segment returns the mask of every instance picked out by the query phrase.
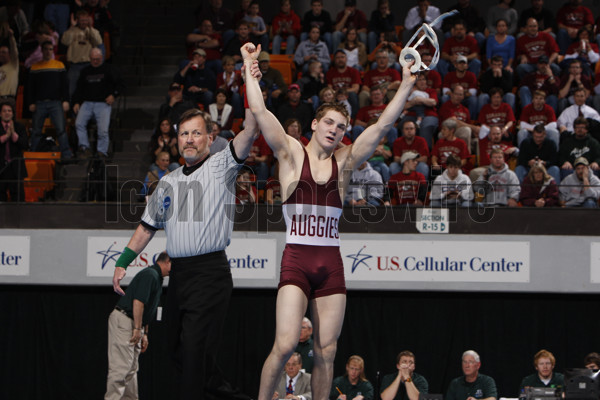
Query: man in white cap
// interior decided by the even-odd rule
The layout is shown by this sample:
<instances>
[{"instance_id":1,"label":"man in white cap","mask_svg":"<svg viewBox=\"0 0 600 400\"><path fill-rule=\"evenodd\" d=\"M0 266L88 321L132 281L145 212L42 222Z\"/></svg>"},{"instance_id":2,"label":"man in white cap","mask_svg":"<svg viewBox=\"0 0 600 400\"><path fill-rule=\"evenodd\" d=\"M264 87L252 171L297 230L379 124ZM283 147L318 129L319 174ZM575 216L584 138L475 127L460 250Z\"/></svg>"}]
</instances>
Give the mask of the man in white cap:
<instances>
[{"instance_id":1,"label":"man in white cap","mask_svg":"<svg viewBox=\"0 0 600 400\"><path fill-rule=\"evenodd\" d=\"M395 204L410 204L422 206L425 200L427 192L427 182L423 174L416 171L416 169L420 155L415 152L409 151L402 154L401 159L402 170L396 174L392 175L389 180L388 185L390 192L390 197L395 200Z\"/></svg>"},{"instance_id":2,"label":"man in white cap","mask_svg":"<svg viewBox=\"0 0 600 400\"><path fill-rule=\"evenodd\" d=\"M590 163L585 157L578 157L574 163L575 171L562 180L559 190L560 194L560 204L567 207L597 208L600 195L600 179L594 175L589 167Z\"/></svg>"}]
</instances>

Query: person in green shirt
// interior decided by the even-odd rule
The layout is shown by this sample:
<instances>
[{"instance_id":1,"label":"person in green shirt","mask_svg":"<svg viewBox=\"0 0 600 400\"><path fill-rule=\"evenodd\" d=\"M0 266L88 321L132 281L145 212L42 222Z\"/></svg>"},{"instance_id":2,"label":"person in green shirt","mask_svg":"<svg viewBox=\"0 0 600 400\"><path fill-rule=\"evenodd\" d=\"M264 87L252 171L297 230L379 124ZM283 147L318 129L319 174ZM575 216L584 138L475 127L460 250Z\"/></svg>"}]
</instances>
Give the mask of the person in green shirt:
<instances>
[{"instance_id":1,"label":"person in green shirt","mask_svg":"<svg viewBox=\"0 0 600 400\"><path fill-rule=\"evenodd\" d=\"M296 352L300 353L302 360L302 365L306 373L312 373L313 366L314 362L313 345L313 341L311 337L313 330L311 321L305 316L302 321L301 330L299 341L295 350Z\"/></svg>"},{"instance_id":2,"label":"person in green shirt","mask_svg":"<svg viewBox=\"0 0 600 400\"><path fill-rule=\"evenodd\" d=\"M495 400L497 397L497 391L494 379L479 372L481 364L479 355L474 350L468 350L463 353L462 360L462 368L464 375L451 381L446 395L445 400Z\"/></svg>"},{"instance_id":3,"label":"person in green shirt","mask_svg":"<svg viewBox=\"0 0 600 400\"><path fill-rule=\"evenodd\" d=\"M371 383L366 378L364 372L364 360L359 355L353 355L348 360L346 367L346 375L337 377L333 381L330 396L330 400L374 400L374 389Z\"/></svg>"},{"instance_id":4,"label":"person in green shirt","mask_svg":"<svg viewBox=\"0 0 600 400\"><path fill-rule=\"evenodd\" d=\"M596 353L597 352L592 352L587 355L584 359L584 367L592 370L600 370L600 354Z\"/></svg>"},{"instance_id":5,"label":"person in green shirt","mask_svg":"<svg viewBox=\"0 0 600 400\"><path fill-rule=\"evenodd\" d=\"M521 390L522 390L528 387L551 387L560 388L564 387L564 376L560 373L554 373L553 371L556 361L552 353L546 350L542 349L535 354L534 359L534 366L537 372L524 378L521 383Z\"/></svg>"},{"instance_id":6,"label":"person in green shirt","mask_svg":"<svg viewBox=\"0 0 600 400\"><path fill-rule=\"evenodd\" d=\"M415 368L415 357L413 353L409 351L403 351L398 354L396 366L399 372L384 376L381 385L382 390L381 395L381 400L418 400L420 393L428 393L428 382L424 377L414 372Z\"/></svg>"}]
</instances>

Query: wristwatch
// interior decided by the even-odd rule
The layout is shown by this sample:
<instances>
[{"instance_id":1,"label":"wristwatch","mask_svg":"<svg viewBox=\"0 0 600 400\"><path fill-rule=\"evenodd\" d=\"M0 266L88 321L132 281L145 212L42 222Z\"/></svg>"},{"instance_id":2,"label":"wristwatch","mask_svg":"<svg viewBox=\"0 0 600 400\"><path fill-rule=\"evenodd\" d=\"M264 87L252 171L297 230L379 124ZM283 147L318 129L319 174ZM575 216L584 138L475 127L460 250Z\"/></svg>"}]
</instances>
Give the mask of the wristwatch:
<instances>
[{"instance_id":1,"label":"wristwatch","mask_svg":"<svg viewBox=\"0 0 600 400\"><path fill-rule=\"evenodd\" d=\"M412 382L412 378L410 377L409 377L403 382L407 383L405 382Z\"/></svg>"}]
</instances>

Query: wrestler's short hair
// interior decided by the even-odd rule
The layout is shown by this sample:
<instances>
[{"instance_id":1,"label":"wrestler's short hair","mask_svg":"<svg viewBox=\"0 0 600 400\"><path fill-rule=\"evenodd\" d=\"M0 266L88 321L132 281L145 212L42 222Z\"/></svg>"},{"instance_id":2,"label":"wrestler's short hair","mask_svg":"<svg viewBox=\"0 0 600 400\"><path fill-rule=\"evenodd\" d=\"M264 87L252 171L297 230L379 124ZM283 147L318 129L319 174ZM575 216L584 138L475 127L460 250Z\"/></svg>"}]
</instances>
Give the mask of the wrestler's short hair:
<instances>
[{"instance_id":1,"label":"wrestler's short hair","mask_svg":"<svg viewBox=\"0 0 600 400\"><path fill-rule=\"evenodd\" d=\"M338 112L343 115L346 119L348 124L350 120L350 116L346 108L343 104L337 103L324 103L316 110L315 117L316 120L319 121L325 116L328 111L334 111Z\"/></svg>"},{"instance_id":2,"label":"wrestler's short hair","mask_svg":"<svg viewBox=\"0 0 600 400\"><path fill-rule=\"evenodd\" d=\"M178 131L182 124L192 119L199 117L203 119L205 123L207 133L210 134L212 131L212 125L213 123L209 114L203 111L194 108L186 111L181 115L178 126Z\"/></svg>"}]
</instances>

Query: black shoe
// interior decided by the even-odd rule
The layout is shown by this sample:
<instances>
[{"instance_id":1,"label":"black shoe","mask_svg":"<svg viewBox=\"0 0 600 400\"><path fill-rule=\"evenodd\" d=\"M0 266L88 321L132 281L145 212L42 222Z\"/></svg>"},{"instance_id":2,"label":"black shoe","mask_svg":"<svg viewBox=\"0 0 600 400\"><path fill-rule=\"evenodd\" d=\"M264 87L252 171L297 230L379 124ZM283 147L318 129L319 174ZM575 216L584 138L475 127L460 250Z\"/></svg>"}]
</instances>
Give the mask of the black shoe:
<instances>
[{"instance_id":1,"label":"black shoe","mask_svg":"<svg viewBox=\"0 0 600 400\"><path fill-rule=\"evenodd\" d=\"M77 152L77 154L78 158L87 159L91 158L93 154L91 150L89 148L82 146L80 146Z\"/></svg>"}]
</instances>

